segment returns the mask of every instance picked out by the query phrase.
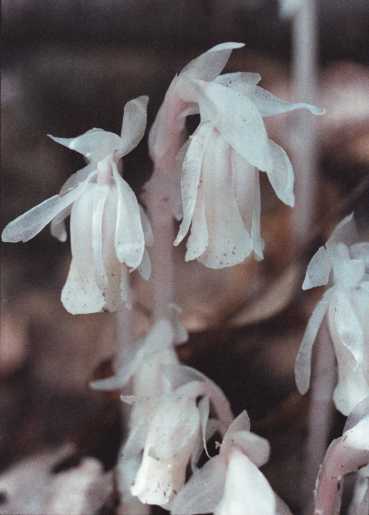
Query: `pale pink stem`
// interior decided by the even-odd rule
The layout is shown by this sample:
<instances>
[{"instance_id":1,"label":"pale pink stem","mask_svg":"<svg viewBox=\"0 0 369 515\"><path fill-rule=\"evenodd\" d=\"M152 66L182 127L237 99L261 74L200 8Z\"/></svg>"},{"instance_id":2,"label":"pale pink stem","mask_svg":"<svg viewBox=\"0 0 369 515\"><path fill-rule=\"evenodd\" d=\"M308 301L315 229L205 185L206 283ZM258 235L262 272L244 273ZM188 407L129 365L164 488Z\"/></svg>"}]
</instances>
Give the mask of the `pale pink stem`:
<instances>
[{"instance_id":1,"label":"pale pink stem","mask_svg":"<svg viewBox=\"0 0 369 515\"><path fill-rule=\"evenodd\" d=\"M175 288L173 254L173 242L175 238L175 233L174 220L172 212L172 204L171 177L167 171L159 167L155 167L153 176L148 186L148 207L154 234L154 244L150 253L152 260L153 309L153 316L155 320L164 316L168 316L168 304L175 302ZM170 173L174 173L173 169Z\"/></svg>"},{"instance_id":2,"label":"pale pink stem","mask_svg":"<svg viewBox=\"0 0 369 515\"><path fill-rule=\"evenodd\" d=\"M336 378L336 374L335 359L327 325L324 322L319 335L317 345L314 371L312 377L312 383L308 421L308 426L307 439L303 459L302 482L301 487L302 493L301 498L304 509L304 514L309 515L312 509L313 495L315 485L320 465L323 461L327 446L332 419L333 412L334 412L332 399ZM328 490L332 486L327 483ZM329 497L329 490L327 494Z\"/></svg>"},{"instance_id":3,"label":"pale pink stem","mask_svg":"<svg viewBox=\"0 0 369 515\"><path fill-rule=\"evenodd\" d=\"M295 188L296 200L296 206L293 212L293 223L297 249L301 247L308 237L313 219L314 206L316 190L316 175L318 148L317 129L315 117L302 110L291 115L291 155L296 174L296 184ZM292 66L293 84L293 97L295 101L302 101L314 104L316 99L316 94L318 86L317 71L317 27L316 0L303 0L301 5L293 20L293 62Z\"/></svg>"}]
</instances>

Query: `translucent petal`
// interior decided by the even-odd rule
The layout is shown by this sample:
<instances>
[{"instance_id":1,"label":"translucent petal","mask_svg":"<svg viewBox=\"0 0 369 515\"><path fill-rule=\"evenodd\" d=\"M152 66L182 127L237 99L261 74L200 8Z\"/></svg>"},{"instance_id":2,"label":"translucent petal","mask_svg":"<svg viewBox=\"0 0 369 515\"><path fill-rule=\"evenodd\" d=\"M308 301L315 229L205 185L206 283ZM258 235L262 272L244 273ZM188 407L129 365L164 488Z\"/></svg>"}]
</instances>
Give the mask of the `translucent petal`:
<instances>
[{"instance_id":1,"label":"translucent petal","mask_svg":"<svg viewBox=\"0 0 369 515\"><path fill-rule=\"evenodd\" d=\"M61 189L59 193L60 195L65 193L71 189L74 188L89 177L89 175L96 171L96 165L93 163L91 163L74 173L66 180Z\"/></svg>"},{"instance_id":2,"label":"translucent petal","mask_svg":"<svg viewBox=\"0 0 369 515\"><path fill-rule=\"evenodd\" d=\"M190 234L186 244L186 251L185 260L188 261L196 259L200 257L205 252L208 245L209 238L206 218L204 194L202 185L200 184L198 189L196 206L193 214L192 223Z\"/></svg>"},{"instance_id":3,"label":"translucent petal","mask_svg":"<svg viewBox=\"0 0 369 515\"><path fill-rule=\"evenodd\" d=\"M223 74L215 78L215 82L229 88L233 89L244 95L250 95L255 91L255 87L261 79L261 75L257 73L245 72L238 72L234 73Z\"/></svg>"},{"instance_id":4,"label":"translucent petal","mask_svg":"<svg viewBox=\"0 0 369 515\"><path fill-rule=\"evenodd\" d=\"M93 200L94 209L91 214L92 218L91 231L91 240L93 256L95 267L96 282L99 287L104 293L108 286L108 279L104 261L103 238L103 220L105 204L109 193L109 186L97 185L93 190L94 199Z\"/></svg>"},{"instance_id":5,"label":"translucent petal","mask_svg":"<svg viewBox=\"0 0 369 515\"><path fill-rule=\"evenodd\" d=\"M221 457L218 456L209 460L200 470L196 471L175 498L171 506L171 511L172 515L182 515L203 514L212 513L220 501L223 494L226 468L225 463Z\"/></svg>"},{"instance_id":6,"label":"translucent petal","mask_svg":"<svg viewBox=\"0 0 369 515\"><path fill-rule=\"evenodd\" d=\"M121 145L119 149L119 156L122 157L129 153L139 144L143 137L145 132L147 120L147 108L149 97L147 96L140 96L126 103L124 110L121 133L121 139L122 137Z\"/></svg>"},{"instance_id":7,"label":"translucent petal","mask_svg":"<svg viewBox=\"0 0 369 515\"><path fill-rule=\"evenodd\" d=\"M117 219L115 233L115 248L117 257L119 261L134 269L138 267L142 261L145 247L145 242L143 228L141 222L140 208L135 195L127 183L123 180L119 174L115 163L113 163L113 175L118 194Z\"/></svg>"},{"instance_id":8,"label":"translucent petal","mask_svg":"<svg viewBox=\"0 0 369 515\"><path fill-rule=\"evenodd\" d=\"M103 129L94 128L81 135L73 138L61 138L48 135L52 140L85 156L87 160L96 163L120 148L122 145L122 140L117 134L103 130Z\"/></svg>"},{"instance_id":9,"label":"translucent petal","mask_svg":"<svg viewBox=\"0 0 369 515\"><path fill-rule=\"evenodd\" d=\"M66 310L73 314L83 314L99 312L104 309L106 302L103 291L98 286L96 280L96 274L93 250L92 245L92 215L94 208L94 192L96 185L89 185L84 195L73 205L70 224L71 234L72 259L67 280L63 288L61 298L63 304Z\"/></svg>"},{"instance_id":10,"label":"translucent petal","mask_svg":"<svg viewBox=\"0 0 369 515\"><path fill-rule=\"evenodd\" d=\"M330 273L331 269L331 264L325 247L320 247L317 251L313 256L308 265L305 277L302 287L303 291L304 290L325 285L328 283Z\"/></svg>"},{"instance_id":11,"label":"translucent petal","mask_svg":"<svg viewBox=\"0 0 369 515\"><path fill-rule=\"evenodd\" d=\"M299 109L304 109L316 115L321 115L325 113L325 110L310 104L304 103L291 103L278 98L268 91L256 85L254 92L251 96L252 101L255 103L262 116L266 117L284 113Z\"/></svg>"},{"instance_id":12,"label":"translucent petal","mask_svg":"<svg viewBox=\"0 0 369 515\"><path fill-rule=\"evenodd\" d=\"M214 512L214 515L227 515L231 513L251 513L254 515L275 515L276 505L276 501L274 493L266 479L256 466L244 455L239 450L235 449L231 452L227 471L223 498Z\"/></svg>"},{"instance_id":13,"label":"translucent petal","mask_svg":"<svg viewBox=\"0 0 369 515\"><path fill-rule=\"evenodd\" d=\"M220 74L227 63L233 50L241 48L245 45L242 43L228 42L224 43L218 44L188 63L181 71L180 75L185 75L191 78L200 79L208 81L212 81L214 79Z\"/></svg>"},{"instance_id":14,"label":"translucent petal","mask_svg":"<svg viewBox=\"0 0 369 515\"><path fill-rule=\"evenodd\" d=\"M294 174L292 165L284 149L273 141L269 139L271 161L272 161L271 167L266 171L269 180L278 198L287 205L294 207Z\"/></svg>"},{"instance_id":15,"label":"translucent petal","mask_svg":"<svg viewBox=\"0 0 369 515\"><path fill-rule=\"evenodd\" d=\"M181 187L182 209L183 217L178 234L173 245L178 245L186 235L190 227L195 209L203 162L205 150L211 134L214 129L208 124L201 124L192 136L184 158L181 176Z\"/></svg>"},{"instance_id":16,"label":"translucent petal","mask_svg":"<svg viewBox=\"0 0 369 515\"><path fill-rule=\"evenodd\" d=\"M249 431L239 431L233 433L232 436L233 445L242 451L257 467L261 467L263 465L268 461L270 453L270 447L269 442L265 439Z\"/></svg>"},{"instance_id":17,"label":"translucent petal","mask_svg":"<svg viewBox=\"0 0 369 515\"><path fill-rule=\"evenodd\" d=\"M262 260L263 254L263 243L260 232L260 220L261 210L260 195L259 172L246 161L236 152L231 149L231 158L233 189L242 218L246 229L251 239L250 244L253 248L258 258Z\"/></svg>"},{"instance_id":18,"label":"translucent petal","mask_svg":"<svg viewBox=\"0 0 369 515\"><path fill-rule=\"evenodd\" d=\"M210 83L206 83L201 81L193 81L193 85L197 90L202 121L211 121L215 127L219 130L226 142L252 165L263 171L268 171L271 167L271 159L269 147L269 142L262 117L255 105L248 97L243 95L238 92L214 82ZM234 106L238 106L236 110Z\"/></svg>"},{"instance_id":19,"label":"translucent petal","mask_svg":"<svg viewBox=\"0 0 369 515\"><path fill-rule=\"evenodd\" d=\"M310 381L311 367L312 348L320 328L322 322L328 309L330 300L333 292L332 288L324 293L322 298L315 307L309 320L295 361L295 379L298 390L301 394L305 394L309 388Z\"/></svg>"},{"instance_id":20,"label":"translucent petal","mask_svg":"<svg viewBox=\"0 0 369 515\"><path fill-rule=\"evenodd\" d=\"M206 153L203 168L203 184L205 200L206 217L209 237L207 249L205 253L200 256L199 261L209 268L222 268L241 263L252 251L252 243L244 224L235 197L231 180L230 149L226 142L220 137L213 137Z\"/></svg>"},{"instance_id":21,"label":"translucent petal","mask_svg":"<svg viewBox=\"0 0 369 515\"><path fill-rule=\"evenodd\" d=\"M50 229L51 235L60 241L64 243L67 239L67 233L66 229L65 220L71 213L71 206L68 206L59 213L51 222Z\"/></svg>"},{"instance_id":22,"label":"translucent petal","mask_svg":"<svg viewBox=\"0 0 369 515\"><path fill-rule=\"evenodd\" d=\"M346 245L350 245L358 241L358 235L356 225L353 214L352 212L351 214L345 217L342 221L337 224L330 237L326 244L328 248L335 245L338 243L343 243Z\"/></svg>"},{"instance_id":23,"label":"translucent petal","mask_svg":"<svg viewBox=\"0 0 369 515\"><path fill-rule=\"evenodd\" d=\"M82 183L80 186L63 195L56 195L44 201L25 213L19 216L8 224L4 229L2 233L2 241L7 242L27 242L35 236L56 216L78 199L83 192L87 183Z\"/></svg>"}]
</instances>

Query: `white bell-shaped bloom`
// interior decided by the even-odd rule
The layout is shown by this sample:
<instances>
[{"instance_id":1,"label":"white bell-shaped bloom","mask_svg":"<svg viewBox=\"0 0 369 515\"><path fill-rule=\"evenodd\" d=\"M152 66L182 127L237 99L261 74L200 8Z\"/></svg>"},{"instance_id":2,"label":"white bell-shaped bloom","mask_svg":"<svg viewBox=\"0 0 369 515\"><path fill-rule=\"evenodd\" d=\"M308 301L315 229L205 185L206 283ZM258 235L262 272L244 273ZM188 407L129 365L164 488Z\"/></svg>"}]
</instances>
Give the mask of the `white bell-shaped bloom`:
<instances>
[{"instance_id":1,"label":"white bell-shaped bloom","mask_svg":"<svg viewBox=\"0 0 369 515\"><path fill-rule=\"evenodd\" d=\"M247 415L244 411L233 421L225 435L218 455L210 459L202 468L195 472L188 482L175 498L171 506L171 515L190 515L212 513L216 515L290 515L289 509L276 495L259 468L268 461L270 449L268 441L249 431L250 423Z\"/></svg>"},{"instance_id":2,"label":"white bell-shaped bloom","mask_svg":"<svg viewBox=\"0 0 369 515\"><path fill-rule=\"evenodd\" d=\"M277 196L290 207L294 204L293 183L294 179L292 166L285 151L267 136L263 118L301 108L309 110L312 114L323 114L320 109L305 103L289 103L279 99L257 85L261 78L258 73L233 73L220 75L233 50L242 47L242 43L223 43L212 48L189 63L171 83L150 134L150 148L153 159L174 174L180 169L181 206L182 222L175 243L179 244L190 231L187 246L186 260L197 259L209 268L222 268L240 263L253 251L260 260L263 256L263 243L260 233L260 198L259 171L266 172ZM185 139L185 117L194 114L200 114L200 124L187 143L178 151Z\"/></svg>"},{"instance_id":3,"label":"white bell-shaped bloom","mask_svg":"<svg viewBox=\"0 0 369 515\"><path fill-rule=\"evenodd\" d=\"M349 215L338 225L324 247L320 247L309 263L303 285L303 290L328 284L331 278L332 286L325 292L311 315L296 359L295 372L297 387L301 393L306 393L309 387L310 379L312 348L323 320L326 316L338 367L338 382L334 394L334 399L337 409L346 415L363 399L368 395L369 387L369 243L353 243L357 238L356 230L352 215Z\"/></svg>"},{"instance_id":4,"label":"white bell-shaped bloom","mask_svg":"<svg viewBox=\"0 0 369 515\"><path fill-rule=\"evenodd\" d=\"M347 420L342 436L332 441L327 451L319 473L316 489L315 500L315 515L330 515L333 513L338 513L337 508L340 504L340 497L342 494L341 481L345 475L349 474L358 470L362 469L360 477L364 479L363 486L356 494L350 515L366 515L368 511L362 511L369 506L369 496L367 480L368 476L369 454L369 396L357 405Z\"/></svg>"},{"instance_id":5,"label":"white bell-shaped bloom","mask_svg":"<svg viewBox=\"0 0 369 515\"><path fill-rule=\"evenodd\" d=\"M187 466L191 462L194 469L202 448L206 446L206 440L210 435L207 427L211 405L214 410L217 418L214 427L223 432L232 419L232 414L229 404L222 391L210 380L198 372L188 367L178 365L167 369L168 378L173 387L177 384L181 384L170 393L161 396L151 420L147 421L148 427L142 460L133 485L130 492L139 498L141 502L168 507L174 497L184 485ZM145 402L138 398L136 402Z\"/></svg>"},{"instance_id":6,"label":"white bell-shaped bloom","mask_svg":"<svg viewBox=\"0 0 369 515\"><path fill-rule=\"evenodd\" d=\"M142 96L130 101L125 105L122 126L121 136L101 129L93 129L75 138L51 138L57 142L84 155L88 162L87 166L72 175L63 186L59 194L51 197L9 223L2 232L2 240L8 242L28 241L35 236L51 221L51 234L61 241L66 241L65 218L70 215L72 261L67 280L62 292L62 301L66 309L73 314L90 313L106 310L115 311L123 301L129 304L127 278L128 269L138 269L144 278L150 277L150 260L144 246L152 244L152 233L150 224L145 213L138 203L134 193L118 172L118 161L136 147L144 135L146 124L146 113L148 97Z\"/></svg>"}]
</instances>

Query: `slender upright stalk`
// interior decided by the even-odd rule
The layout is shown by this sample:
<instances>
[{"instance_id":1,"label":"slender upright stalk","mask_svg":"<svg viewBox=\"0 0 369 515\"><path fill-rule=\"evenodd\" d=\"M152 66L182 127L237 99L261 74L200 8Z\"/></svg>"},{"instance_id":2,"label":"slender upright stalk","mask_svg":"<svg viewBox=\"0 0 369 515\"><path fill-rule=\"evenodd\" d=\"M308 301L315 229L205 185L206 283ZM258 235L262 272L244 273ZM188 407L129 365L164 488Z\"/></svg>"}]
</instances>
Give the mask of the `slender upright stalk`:
<instances>
[{"instance_id":1,"label":"slender upright stalk","mask_svg":"<svg viewBox=\"0 0 369 515\"><path fill-rule=\"evenodd\" d=\"M336 378L334 354L327 325L324 323L321 328L317 344L315 364L312 380L312 384L306 446L304 451L301 490L302 505L304 509L304 514L309 515L312 511L313 493L320 466L322 464L327 447L333 412L334 412L332 398Z\"/></svg>"},{"instance_id":2,"label":"slender upright stalk","mask_svg":"<svg viewBox=\"0 0 369 515\"><path fill-rule=\"evenodd\" d=\"M171 177L165 169L155 166L153 175L148 187L148 207L154 235L154 244L150 253L152 261L153 310L153 317L155 320L164 316L168 316L168 304L173 303L175 299L174 270L173 257L173 243L175 236L174 218L173 218L171 201L172 195L171 186Z\"/></svg>"},{"instance_id":3,"label":"slender upright stalk","mask_svg":"<svg viewBox=\"0 0 369 515\"><path fill-rule=\"evenodd\" d=\"M293 223L297 249L306 241L313 221L314 205L316 189L316 177L318 146L316 120L303 111L297 111L291 118L293 126L291 132L291 155L296 173L296 184L295 188L296 200L296 207L293 212ZM301 5L293 20L293 35L292 39L293 49L292 75L293 79L293 99L315 104L318 85L317 60L317 23L316 0L302 0Z\"/></svg>"}]
</instances>

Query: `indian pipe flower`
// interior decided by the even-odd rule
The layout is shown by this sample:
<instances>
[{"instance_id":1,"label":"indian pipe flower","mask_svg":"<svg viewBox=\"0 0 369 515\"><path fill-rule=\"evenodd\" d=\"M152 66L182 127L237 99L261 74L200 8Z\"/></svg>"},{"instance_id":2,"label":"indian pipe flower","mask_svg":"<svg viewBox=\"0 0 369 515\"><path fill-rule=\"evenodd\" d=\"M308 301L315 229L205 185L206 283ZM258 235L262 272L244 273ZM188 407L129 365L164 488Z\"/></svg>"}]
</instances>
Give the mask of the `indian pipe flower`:
<instances>
[{"instance_id":1,"label":"indian pipe flower","mask_svg":"<svg viewBox=\"0 0 369 515\"><path fill-rule=\"evenodd\" d=\"M170 393L161 397L156 410L149 424L141 463L130 492L139 498L142 503L158 505L168 508L176 493L181 490L185 482L187 466L191 461L194 469L200 453L208 438L207 425L209 417L211 403L217 416L217 428L223 433L225 428L233 418L228 402L223 393L212 381L193 369L182 366L171 367L170 374L175 382L183 383ZM146 401L137 399L137 403Z\"/></svg>"},{"instance_id":2,"label":"indian pipe flower","mask_svg":"<svg viewBox=\"0 0 369 515\"><path fill-rule=\"evenodd\" d=\"M90 313L107 310L116 311L122 302L129 304L128 269L133 270L137 268L146 280L150 275L150 260L144 245L151 246L153 238L150 223L143 209L139 205L134 193L118 171L119 160L128 154L139 144L145 132L148 97L142 96L129 101L125 106L123 118L121 135L94 128L75 138L58 138L50 136L54 141L80 153L86 158L88 164L68 178L58 195L53 196L10 222L5 228L2 234L2 240L6 242L27 242L35 236L51 221L51 234L61 241L67 240L65 220L70 214L71 247L72 259L67 280L62 291L61 299L66 310L73 314Z\"/></svg>"},{"instance_id":3,"label":"indian pipe flower","mask_svg":"<svg viewBox=\"0 0 369 515\"><path fill-rule=\"evenodd\" d=\"M257 73L232 73L220 75L233 49L241 48L243 43L223 43L212 48L189 63L171 83L150 134L150 149L153 160L171 173L180 173L181 208L177 209L182 222L174 245L178 245L188 233L186 260L196 259L209 268L222 268L240 263L253 251L260 260L263 256L263 243L260 233L260 198L259 171L265 171L279 199L291 207L294 203L293 184L294 180L292 166L285 151L267 136L263 118L298 109L306 109L315 115L324 113L319 108L305 103L288 103L276 97L257 85L261 78ZM200 113L200 124L184 146L179 150L185 139L185 117Z\"/></svg>"},{"instance_id":4,"label":"indian pipe flower","mask_svg":"<svg viewBox=\"0 0 369 515\"><path fill-rule=\"evenodd\" d=\"M242 412L232 423L224 436L218 455L212 458L200 469L195 472L188 482L175 498L171 506L171 515L190 515L212 513L216 515L290 515L289 509L276 495L259 468L268 461L270 450L269 442L250 431L250 422L246 412Z\"/></svg>"},{"instance_id":5,"label":"indian pipe flower","mask_svg":"<svg viewBox=\"0 0 369 515\"><path fill-rule=\"evenodd\" d=\"M296 384L301 394L305 394L309 387L310 379L312 349L322 322L326 316L338 367L338 382L334 394L335 405L344 415L348 415L355 406L368 395L369 387L369 243L352 243L358 239L352 214L338 225L324 247L320 247L309 263L302 289L309 289L331 283L330 289L326 290L310 317L296 360L295 367Z\"/></svg>"}]
</instances>

